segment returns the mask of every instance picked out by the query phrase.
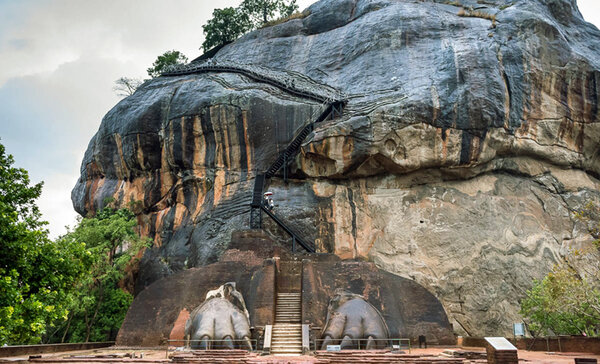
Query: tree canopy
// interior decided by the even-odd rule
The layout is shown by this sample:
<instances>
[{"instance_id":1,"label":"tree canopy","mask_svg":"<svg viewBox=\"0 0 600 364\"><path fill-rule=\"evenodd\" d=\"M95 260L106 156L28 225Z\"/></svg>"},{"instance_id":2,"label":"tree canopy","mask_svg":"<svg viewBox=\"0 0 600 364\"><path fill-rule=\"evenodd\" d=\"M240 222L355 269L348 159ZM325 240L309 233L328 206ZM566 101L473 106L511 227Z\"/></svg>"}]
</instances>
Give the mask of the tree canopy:
<instances>
[{"instance_id":1,"label":"tree canopy","mask_svg":"<svg viewBox=\"0 0 600 364\"><path fill-rule=\"evenodd\" d=\"M291 16L298 8L295 0L243 0L241 4L236 8L229 7L222 9L215 9L213 12L213 17L202 27L205 35L205 40L202 45L203 50L207 51L212 48L232 41L236 39L247 32L260 27L278 18L285 18Z\"/></svg>"},{"instance_id":2,"label":"tree canopy","mask_svg":"<svg viewBox=\"0 0 600 364\"><path fill-rule=\"evenodd\" d=\"M298 9L298 5L296 4L296 0L243 0L240 6L242 13L247 14L254 28L257 28L268 23L269 22L281 17L287 17L293 14Z\"/></svg>"},{"instance_id":3,"label":"tree canopy","mask_svg":"<svg viewBox=\"0 0 600 364\"><path fill-rule=\"evenodd\" d=\"M117 209L110 207L105 207L94 216L81 219L75 229L69 232L58 240L62 243L68 245L84 242L86 247L90 264L88 272L76 284L76 292L69 308L68 320L64 321L52 341L59 341L81 342L114 340L133 298L131 294L121 287L126 274L126 268L131 264L135 263L135 257L146 244L147 240L140 238L136 231L136 221L134 215L127 209Z\"/></svg>"},{"instance_id":4,"label":"tree canopy","mask_svg":"<svg viewBox=\"0 0 600 364\"><path fill-rule=\"evenodd\" d=\"M127 209L104 208L94 216L81 219L73 230L54 241L50 240L39 210L35 202L42 192L42 183L31 185L27 171L13 166L14 158L6 153L4 145L0 144L0 344L33 344L43 342L59 342L104 341L114 339L132 300L132 295L122 287L128 266L135 263L135 258L147 243L146 239L140 238L136 231L136 221L134 215Z\"/></svg>"},{"instance_id":5,"label":"tree canopy","mask_svg":"<svg viewBox=\"0 0 600 364\"><path fill-rule=\"evenodd\" d=\"M0 332L0 344L26 344L39 343L55 322L66 319L69 304L72 299L73 284L85 273L85 246L81 244L54 244L48 238L48 234L35 201L41 195L42 183L31 185L27 171L21 168L13 167L14 160L12 156L6 154L4 145L0 144Z\"/></svg>"},{"instance_id":6,"label":"tree canopy","mask_svg":"<svg viewBox=\"0 0 600 364\"><path fill-rule=\"evenodd\" d=\"M249 17L238 8L229 7L222 9L214 9L212 18L202 27L205 35L205 39L202 45L203 49L206 51L216 46L233 41L251 29L251 25Z\"/></svg>"},{"instance_id":7,"label":"tree canopy","mask_svg":"<svg viewBox=\"0 0 600 364\"><path fill-rule=\"evenodd\" d=\"M181 52L174 50L164 52L162 55L159 55L150 68L147 69L148 75L153 78L160 76L162 72L167 71L168 67L181 64L185 64L189 59Z\"/></svg>"}]
</instances>

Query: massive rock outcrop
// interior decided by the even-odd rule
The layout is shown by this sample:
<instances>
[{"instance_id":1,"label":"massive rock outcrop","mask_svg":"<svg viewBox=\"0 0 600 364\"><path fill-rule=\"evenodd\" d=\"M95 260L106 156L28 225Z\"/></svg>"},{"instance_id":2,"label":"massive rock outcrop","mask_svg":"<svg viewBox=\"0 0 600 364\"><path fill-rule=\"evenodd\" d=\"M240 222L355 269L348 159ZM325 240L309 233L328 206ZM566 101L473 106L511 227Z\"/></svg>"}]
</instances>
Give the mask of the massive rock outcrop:
<instances>
[{"instance_id":1,"label":"massive rock outcrop","mask_svg":"<svg viewBox=\"0 0 600 364\"><path fill-rule=\"evenodd\" d=\"M287 184L277 177L271 181L278 213L316 243L319 250L347 258L369 259L385 270L417 281L442 301L456 332L470 335L509 334L511 322L519 322L518 302L535 278L541 278L575 246L585 246L592 239L572 215L588 201L599 201L600 149L599 89L600 83L600 31L583 20L574 0L484 1L321 0L310 7L308 16L256 31L219 50L214 61L260 65L335 87L347 95L349 102L341 118L321 123L307 140L292 166L292 180ZM73 192L74 207L82 214L99 209L106 197L113 197L123 206L130 204L138 216L143 233L154 238L155 245L142 257L136 290L177 271L214 262L226 248L232 230L248 227L248 205L254 176L271 164L299 128L321 109L318 103L242 75L217 72L151 79L107 114L84 156L80 178ZM274 226L266 224L273 236L285 239Z\"/></svg>"}]
</instances>

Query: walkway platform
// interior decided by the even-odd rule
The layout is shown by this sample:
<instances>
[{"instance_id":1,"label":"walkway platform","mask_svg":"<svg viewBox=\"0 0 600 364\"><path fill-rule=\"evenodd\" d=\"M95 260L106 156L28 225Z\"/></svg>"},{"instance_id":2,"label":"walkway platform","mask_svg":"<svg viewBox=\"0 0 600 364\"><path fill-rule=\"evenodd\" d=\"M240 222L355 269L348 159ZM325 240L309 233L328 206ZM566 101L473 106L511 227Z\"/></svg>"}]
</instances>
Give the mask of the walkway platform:
<instances>
[{"instance_id":1,"label":"walkway platform","mask_svg":"<svg viewBox=\"0 0 600 364\"><path fill-rule=\"evenodd\" d=\"M65 363L78 364L101 363L145 363L149 364L168 363L230 363L253 364L296 364L373 363L429 364L459 363L464 364L482 364L488 361L484 359L473 359L449 357L449 352L458 352L460 356L468 353L485 353L483 348L434 347L426 349L412 349L410 354L393 353L385 350L373 351L351 350L334 353L321 351L316 352L316 356L261 356L257 353L250 353L240 350L225 351L221 350L206 351L170 352L170 359L165 359L165 349L154 349L112 348L60 353L44 354L39 358L29 360L27 356L0 358L0 363L41 363L52 364ZM529 364L573 364L576 357L582 357L600 359L600 355L596 355L581 353L535 352L519 350L518 355L520 360Z\"/></svg>"}]
</instances>

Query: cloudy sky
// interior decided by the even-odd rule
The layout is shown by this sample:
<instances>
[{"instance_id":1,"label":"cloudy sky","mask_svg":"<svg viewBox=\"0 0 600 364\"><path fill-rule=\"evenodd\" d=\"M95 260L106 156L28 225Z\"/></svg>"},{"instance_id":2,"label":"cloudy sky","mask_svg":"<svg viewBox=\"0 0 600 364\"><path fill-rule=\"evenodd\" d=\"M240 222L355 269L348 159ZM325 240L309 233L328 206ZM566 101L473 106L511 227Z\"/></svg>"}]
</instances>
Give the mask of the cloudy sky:
<instances>
[{"instance_id":1,"label":"cloudy sky","mask_svg":"<svg viewBox=\"0 0 600 364\"><path fill-rule=\"evenodd\" d=\"M34 182L44 181L45 185L39 205L53 237L63 233L65 225L73 225L76 215L70 202L70 192L78 177L81 160L89 141L98 128L102 117L119 99L113 91L114 81L122 76L146 77L145 71L160 53L172 49L179 50L192 59L200 54L199 48L203 40L202 27L211 14L214 7L236 6L240 0L173 0L0 0L0 141L15 158L15 165L27 169ZM600 27L600 0L578 0L580 9L586 19ZM311 4L315 0L298 0L301 10Z\"/></svg>"}]
</instances>

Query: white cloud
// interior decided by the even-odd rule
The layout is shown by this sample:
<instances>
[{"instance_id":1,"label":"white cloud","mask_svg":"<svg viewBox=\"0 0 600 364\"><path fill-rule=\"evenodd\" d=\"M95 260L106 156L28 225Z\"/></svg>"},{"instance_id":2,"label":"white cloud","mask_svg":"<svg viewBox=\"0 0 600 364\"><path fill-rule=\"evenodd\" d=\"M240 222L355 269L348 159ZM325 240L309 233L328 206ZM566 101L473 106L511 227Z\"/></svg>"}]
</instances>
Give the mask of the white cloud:
<instances>
[{"instance_id":1,"label":"white cloud","mask_svg":"<svg viewBox=\"0 0 600 364\"><path fill-rule=\"evenodd\" d=\"M596 27L600 28L600 1L596 0L577 0L578 7L583 16L585 20L596 25Z\"/></svg>"}]
</instances>

